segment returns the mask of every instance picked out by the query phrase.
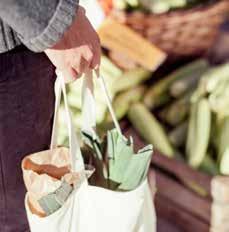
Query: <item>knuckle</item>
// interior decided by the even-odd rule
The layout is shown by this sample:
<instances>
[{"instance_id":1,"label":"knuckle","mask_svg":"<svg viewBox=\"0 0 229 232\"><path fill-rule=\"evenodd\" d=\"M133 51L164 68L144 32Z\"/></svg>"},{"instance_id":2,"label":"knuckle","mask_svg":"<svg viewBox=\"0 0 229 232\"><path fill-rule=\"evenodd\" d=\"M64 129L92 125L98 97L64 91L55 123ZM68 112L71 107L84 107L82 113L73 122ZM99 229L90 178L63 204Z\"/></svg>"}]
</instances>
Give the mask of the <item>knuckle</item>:
<instances>
[{"instance_id":1,"label":"knuckle","mask_svg":"<svg viewBox=\"0 0 229 232\"><path fill-rule=\"evenodd\" d=\"M91 62L92 61L94 56L91 50L90 51L87 56L88 60L88 62Z\"/></svg>"}]
</instances>

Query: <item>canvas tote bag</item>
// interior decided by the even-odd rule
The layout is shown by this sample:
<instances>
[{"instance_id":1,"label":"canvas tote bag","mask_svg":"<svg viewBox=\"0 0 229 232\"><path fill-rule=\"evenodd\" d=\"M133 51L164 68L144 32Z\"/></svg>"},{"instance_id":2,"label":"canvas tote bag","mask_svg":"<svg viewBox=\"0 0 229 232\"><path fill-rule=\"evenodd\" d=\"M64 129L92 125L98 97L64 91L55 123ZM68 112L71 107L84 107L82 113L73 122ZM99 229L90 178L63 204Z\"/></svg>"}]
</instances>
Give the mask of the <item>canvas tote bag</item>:
<instances>
[{"instance_id":1,"label":"canvas tote bag","mask_svg":"<svg viewBox=\"0 0 229 232\"><path fill-rule=\"evenodd\" d=\"M28 203L28 193L25 198L25 206L30 226L31 232L39 232L43 231L56 232L156 232L156 217L149 185L147 180L134 190L127 192L119 192L113 191L99 187L89 185L85 176L80 185L75 188L68 199L61 208L49 216L43 217L38 216L32 212L31 208ZM54 151L57 131L57 118L60 101L61 93L63 94L69 135L69 152L71 163L72 172L84 172L84 165L82 156L73 125L67 100L66 89L63 77L59 74L56 84L56 96L55 115L51 148L50 152ZM84 119L83 128L90 130L95 126L95 101L93 95L92 72L90 72L84 77L83 92L83 97L82 112ZM96 79L101 83L101 89L107 101L110 112L114 121L115 126L120 130L118 123L115 117L104 81L100 76Z\"/></svg>"}]
</instances>

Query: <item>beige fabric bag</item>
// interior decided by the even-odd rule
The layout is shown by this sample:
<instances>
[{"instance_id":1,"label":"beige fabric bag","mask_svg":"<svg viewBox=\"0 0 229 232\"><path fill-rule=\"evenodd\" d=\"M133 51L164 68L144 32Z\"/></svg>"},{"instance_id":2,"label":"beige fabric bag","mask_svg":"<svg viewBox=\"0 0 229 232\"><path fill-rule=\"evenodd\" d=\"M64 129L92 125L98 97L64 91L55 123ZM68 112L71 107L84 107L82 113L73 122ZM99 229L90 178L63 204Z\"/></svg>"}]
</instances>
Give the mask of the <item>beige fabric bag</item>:
<instances>
[{"instance_id":1,"label":"beige fabric bag","mask_svg":"<svg viewBox=\"0 0 229 232\"><path fill-rule=\"evenodd\" d=\"M28 203L29 192L25 199L25 204L31 232L49 231L50 232L136 232L156 232L156 217L148 182L146 179L139 187L132 191L126 192L117 192L102 188L89 185L85 177L81 185L76 189L72 193L68 199L62 207L54 213L45 217L41 217L35 214ZM80 150L76 138L67 103L65 85L61 77L57 80L57 84L61 82L61 90L63 93L66 108L70 143L70 148L69 152L71 159L71 169L75 172L83 172L84 166ZM90 87L90 76L85 78L85 82L83 94L83 114L84 118L83 129L92 130L95 125L95 102L94 102L92 86ZM116 127L120 130L117 120L115 118L104 83L99 77L97 81L101 81L101 86L107 100L110 111L113 116ZM60 93L56 90L56 113L59 105L58 101ZM55 131L56 119L55 116L54 125L54 133ZM67 165L70 163L66 162L63 164ZM48 151L53 153L55 150ZM66 167L60 166L64 169Z\"/></svg>"}]
</instances>

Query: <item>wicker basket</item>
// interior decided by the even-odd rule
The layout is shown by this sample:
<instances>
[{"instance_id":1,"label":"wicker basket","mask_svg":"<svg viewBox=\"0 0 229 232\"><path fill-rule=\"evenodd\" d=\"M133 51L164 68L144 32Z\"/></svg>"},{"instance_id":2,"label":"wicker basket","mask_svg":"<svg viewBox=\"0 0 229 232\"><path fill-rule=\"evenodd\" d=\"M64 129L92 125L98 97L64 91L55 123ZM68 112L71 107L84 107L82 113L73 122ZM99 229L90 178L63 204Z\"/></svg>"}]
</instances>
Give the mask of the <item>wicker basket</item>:
<instances>
[{"instance_id":1,"label":"wicker basket","mask_svg":"<svg viewBox=\"0 0 229 232\"><path fill-rule=\"evenodd\" d=\"M206 5L200 6L187 10L179 10L163 14L156 15L154 14L147 14L139 11L133 12L124 12L116 11L112 12L111 17L120 22L129 26L166 52L170 58L180 58L190 56L198 56L203 54L210 48L218 33L220 26L225 19L229 11L229 0L222 0Z\"/></svg>"}]
</instances>

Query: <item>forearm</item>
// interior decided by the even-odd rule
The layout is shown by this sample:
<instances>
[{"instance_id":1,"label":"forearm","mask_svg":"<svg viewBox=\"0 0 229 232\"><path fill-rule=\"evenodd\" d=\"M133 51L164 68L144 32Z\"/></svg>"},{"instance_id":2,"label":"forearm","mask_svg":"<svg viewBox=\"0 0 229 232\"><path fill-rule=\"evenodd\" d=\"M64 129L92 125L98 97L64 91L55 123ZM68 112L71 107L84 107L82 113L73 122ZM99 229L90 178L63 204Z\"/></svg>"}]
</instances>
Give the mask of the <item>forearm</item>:
<instances>
[{"instance_id":1,"label":"forearm","mask_svg":"<svg viewBox=\"0 0 229 232\"><path fill-rule=\"evenodd\" d=\"M62 37L64 33L71 24L75 17L77 9L78 4L78 0L12 0L0 0L0 16L4 22L11 26L17 33L21 41L28 47L32 50L37 52L45 50L47 48L51 47Z\"/></svg>"}]
</instances>

